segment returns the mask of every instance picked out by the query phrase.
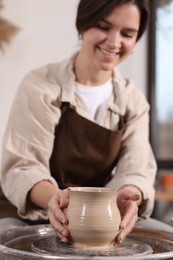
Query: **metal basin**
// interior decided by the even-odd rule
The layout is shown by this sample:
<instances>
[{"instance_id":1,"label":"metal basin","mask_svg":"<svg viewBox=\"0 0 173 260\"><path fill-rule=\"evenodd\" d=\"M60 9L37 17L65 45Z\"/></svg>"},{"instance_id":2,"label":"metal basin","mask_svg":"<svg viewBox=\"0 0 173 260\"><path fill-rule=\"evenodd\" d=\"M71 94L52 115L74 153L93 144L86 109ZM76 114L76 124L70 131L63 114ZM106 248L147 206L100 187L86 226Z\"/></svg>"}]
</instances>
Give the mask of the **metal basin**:
<instances>
[{"instance_id":1,"label":"metal basin","mask_svg":"<svg viewBox=\"0 0 173 260\"><path fill-rule=\"evenodd\" d=\"M133 231L129 234L127 238L119 249L122 253L122 255L113 255L112 249L108 249L106 254L100 250L91 254L88 250L83 250L83 252L75 250L64 248L64 252L62 249L62 243L56 242L59 247L59 253L57 248L57 253L51 242L49 246L49 241L55 241L56 237L55 234L50 225L36 225L38 226L22 227L8 230L0 235L0 260L1 258L1 253L5 260L39 260L43 259L50 260L54 259L57 260L71 260L75 259L86 260L127 260L162 259L173 259L173 234L169 232L139 227L135 227ZM133 248L134 246L134 241L137 242L138 248L142 248L148 249L152 248L152 250L142 254L131 255L125 254L124 248L129 247L130 249L130 241ZM38 245L42 247L43 251L38 252L33 248ZM44 241L40 245L39 241Z\"/></svg>"}]
</instances>

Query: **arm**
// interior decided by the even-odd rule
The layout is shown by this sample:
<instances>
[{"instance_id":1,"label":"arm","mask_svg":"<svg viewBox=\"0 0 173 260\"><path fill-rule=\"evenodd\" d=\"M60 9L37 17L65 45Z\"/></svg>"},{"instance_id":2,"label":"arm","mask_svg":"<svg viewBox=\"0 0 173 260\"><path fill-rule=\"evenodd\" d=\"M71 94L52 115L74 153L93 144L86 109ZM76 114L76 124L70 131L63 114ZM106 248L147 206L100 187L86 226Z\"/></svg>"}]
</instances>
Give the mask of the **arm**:
<instances>
[{"instance_id":1,"label":"arm","mask_svg":"<svg viewBox=\"0 0 173 260\"><path fill-rule=\"evenodd\" d=\"M127 100L125 112L126 118L126 129L122 139L122 141L118 161L116 166L116 170L111 181L107 185L107 187L113 187L118 191L117 202L122 216L121 231L118 235L116 241L118 244L122 242L126 236L133 228L138 218L138 216L146 218L151 215L154 203L154 184L156 172L156 164L149 141L149 106L143 94L134 87L132 83L127 84L125 92L123 94L123 98Z\"/></svg>"},{"instance_id":2,"label":"arm","mask_svg":"<svg viewBox=\"0 0 173 260\"><path fill-rule=\"evenodd\" d=\"M113 187L118 190L122 187L130 185L134 186L139 189L142 194L143 203L139 205L139 215L145 218L151 215L154 203L154 184L157 167L151 148L149 141L149 106L143 94L138 90L134 87L131 82L127 87L126 123L126 129L122 141L119 155L119 159L117 163L116 170L112 180L106 185L109 187Z\"/></svg>"},{"instance_id":3,"label":"arm","mask_svg":"<svg viewBox=\"0 0 173 260\"><path fill-rule=\"evenodd\" d=\"M47 210L48 208L48 204L53 195L57 192L58 188L52 183L48 181L44 181L44 180L35 184L31 190L30 191L28 195L28 200L29 200L31 204L37 205L39 207Z\"/></svg>"},{"instance_id":4,"label":"arm","mask_svg":"<svg viewBox=\"0 0 173 260\"><path fill-rule=\"evenodd\" d=\"M44 68L39 72L32 72L26 76L19 87L12 107L4 137L2 156L1 182L3 190L6 196L18 209L18 214L23 218L27 218L32 220L36 220L42 218L47 219L46 205L53 191L59 187L50 174L49 167L49 160L52 150L54 138L54 130L55 126L58 122L60 115L60 110L58 107L58 98L60 91L57 84L54 84L46 79L46 69ZM43 206L43 201L35 201L36 197L34 194L32 200L39 207L28 207L28 194L36 184L41 183L41 181L47 181L48 192L43 192L41 187L40 191L44 196L45 201Z\"/></svg>"}]
</instances>

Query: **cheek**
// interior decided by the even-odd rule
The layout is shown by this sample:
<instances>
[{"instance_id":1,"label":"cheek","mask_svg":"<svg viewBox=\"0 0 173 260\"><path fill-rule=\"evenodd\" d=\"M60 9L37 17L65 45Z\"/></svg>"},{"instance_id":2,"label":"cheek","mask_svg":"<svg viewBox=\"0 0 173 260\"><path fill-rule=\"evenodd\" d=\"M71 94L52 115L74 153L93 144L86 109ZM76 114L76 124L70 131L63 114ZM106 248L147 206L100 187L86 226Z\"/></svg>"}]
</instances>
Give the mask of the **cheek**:
<instances>
[{"instance_id":1,"label":"cheek","mask_svg":"<svg viewBox=\"0 0 173 260\"><path fill-rule=\"evenodd\" d=\"M129 42L125 42L124 45L124 49L127 53L131 53L134 48L136 44L136 41L127 41Z\"/></svg>"},{"instance_id":2,"label":"cheek","mask_svg":"<svg viewBox=\"0 0 173 260\"><path fill-rule=\"evenodd\" d=\"M92 28L88 30L83 34L83 40L86 40L86 42L95 43L96 43L104 39L105 35L104 32L99 31L97 28Z\"/></svg>"}]
</instances>

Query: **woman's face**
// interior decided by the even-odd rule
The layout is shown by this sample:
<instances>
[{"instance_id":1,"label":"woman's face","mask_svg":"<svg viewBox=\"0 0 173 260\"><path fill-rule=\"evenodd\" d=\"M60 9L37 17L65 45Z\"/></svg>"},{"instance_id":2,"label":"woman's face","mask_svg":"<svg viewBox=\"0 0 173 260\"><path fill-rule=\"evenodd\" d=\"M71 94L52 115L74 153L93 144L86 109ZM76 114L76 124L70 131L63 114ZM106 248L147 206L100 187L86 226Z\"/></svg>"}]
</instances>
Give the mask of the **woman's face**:
<instances>
[{"instance_id":1,"label":"woman's face","mask_svg":"<svg viewBox=\"0 0 173 260\"><path fill-rule=\"evenodd\" d=\"M115 66L125 59L133 50L134 46L135 46L139 28L140 24L140 11L135 5L131 4L122 4L124 5L115 6L109 15L102 20L100 20L96 26L91 28L83 33L83 40L81 50L85 58L89 63L90 68L97 70L102 70L107 71L112 70L114 66Z\"/></svg>"}]
</instances>

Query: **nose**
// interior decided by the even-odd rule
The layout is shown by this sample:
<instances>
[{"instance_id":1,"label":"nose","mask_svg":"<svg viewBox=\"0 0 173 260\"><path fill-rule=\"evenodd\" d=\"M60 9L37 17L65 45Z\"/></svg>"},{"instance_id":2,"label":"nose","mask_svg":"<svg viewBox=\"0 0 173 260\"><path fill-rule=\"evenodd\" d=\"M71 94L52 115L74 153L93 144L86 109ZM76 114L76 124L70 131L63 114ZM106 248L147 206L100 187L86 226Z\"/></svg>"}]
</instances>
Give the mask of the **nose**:
<instances>
[{"instance_id":1,"label":"nose","mask_svg":"<svg viewBox=\"0 0 173 260\"><path fill-rule=\"evenodd\" d=\"M107 42L108 46L112 49L117 49L121 47L121 37L119 32L117 31L112 31L114 30L110 31L107 38Z\"/></svg>"}]
</instances>

